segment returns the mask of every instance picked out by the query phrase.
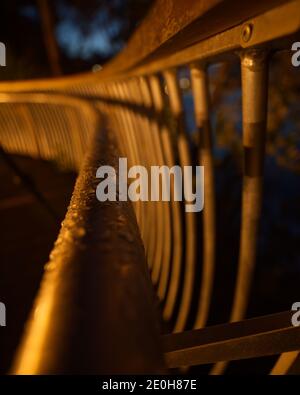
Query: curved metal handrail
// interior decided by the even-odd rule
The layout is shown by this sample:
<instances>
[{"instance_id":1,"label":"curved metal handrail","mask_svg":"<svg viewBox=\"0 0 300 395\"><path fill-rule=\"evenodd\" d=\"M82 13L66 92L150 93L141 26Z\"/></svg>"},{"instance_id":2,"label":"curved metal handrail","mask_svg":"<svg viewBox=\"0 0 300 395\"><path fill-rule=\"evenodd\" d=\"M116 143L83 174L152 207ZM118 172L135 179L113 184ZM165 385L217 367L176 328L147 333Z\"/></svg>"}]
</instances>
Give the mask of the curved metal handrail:
<instances>
[{"instance_id":1,"label":"curved metal handrail","mask_svg":"<svg viewBox=\"0 0 300 395\"><path fill-rule=\"evenodd\" d=\"M178 332L194 328L196 340L214 332L208 327L202 332L197 331L206 326L210 311L216 263L216 233L213 143L209 114L208 64L239 55L242 72L244 172L240 254L236 286L230 321L240 321L245 318L256 257L257 234L261 209L267 102L267 75L270 53L288 47L300 31L300 1L243 2L242 8L238 2L177 0L157 1L122 53L99 72L46 80L0 83L0 121L3 126L0 136L3 147L9 152L54 159L62 145L66 150L63 159L81 172L54 254L53 271L47 270L36 304L37 313L31 317L14 368L14 372L135 372L161 372L164 368L157 331L158 321L155 315L155 304L149 288L144 262L145 254L154 285L157 289L162 315L171 331ZM133 202L135 217L131 214L131 205L117 204L101 209L96 205L94 182L96 163L115 162L118 155L127 156L129 165L143 165L149 170L151 166L203 164L206 170L204 216L184 212L182 202ZM185 350L189 334L176 334L173 339L184 339L182 347L174 345L181 364L218 362L210 373L215 374L223 372L227 363L221 361L224 355L228 361L262 354L250 348L251 336L237 340L234 324L225 324L224 330L233 331L232 342L241 348L235 352L226 347L224 338L220 343L225 350L217 353L214 346L199 344L199 351L205 349L205 357ZM190 73L195 111L195 121L200 144L195 147L198 155L192 155L190 137L186 131L182 101L183 93L179 85L178 70L182 65ZM118 280L125 288L123 298L112 296L113 304L124 317L116 317L110 322L109 313L101 298L107 301L108 291L102 295L99 290L89 289L79 276L79 272L94 285L93 273L111 284ZM289 322L283 322L278 337L286 339L289 353L282 355L273 369L274 373L287 373L299 360L297 352L298 342L291 337L299 334L299 328L290 328ZM279 324L271 316L265 332L261 327L261 335L268 340L268 351L265 347L262 356L286 351L274 345L277 338L271 328ZM113 220L106 225L117 233L112 239L94 237L93 233L101 226L101 214L105 223L106 214ZM103 318L103 325L97 315L96 328L103 329L103 338L97 339L94 330L90 340L88 334L92 313L89 300ZM119 237L124 238L119 253L104 253L102 265L95 265L103 250L111 243L119 248ZM80 335L89 346L82 361L75 357L74 344L81 343ZM69 302L82 291L86 292L83 301L75 299L81 309L79 313ZM116 344L110 360L109 351L112 346L109 329L116 334ZM57 329L50 328L49 313L57 314ZM196 232L203 226L203 253ZM94 133L106 136L101 144L91 139ZM72 331L71 324L80 320L79 330ZM117 266L124 256L130 257L130 262ZM82 168L84 154L89 149L91 153ZM111 144L115 146L114 155L106 154ZM251 323L242 320L241 327L252 328ZM112 226L119 218L122 223L121 229ZM256 348L260 343L260 333L255 333ZM85 268L85 262L91 258L92 269ZM117 350L123 350L121 362L117 359ZM196 277L200 266L202 273L201 283ZM70 298L59 306L63 294ZM118 267L116 280L112 274L113 267ZM103 359L96 357L102 349L105 355ZM99 126L99 113L106 126ZM83 309L89 313L85 324ZM110 258L113 262L111 269L107 269ZM265 320L257 319L257 323L265 325ZM61 347L67 356L61 359ZM70 311L70 315L63 317L64 311ZM74 264L78 271L73 277ZM224 12L229 6L232 13ZM82 236L75 236L80 229ZM282 314L286 321L289 314ZM130 297L126 302L127 290ZM200 285L200 292L194 293Z\"/></svg>"}]
</instances>

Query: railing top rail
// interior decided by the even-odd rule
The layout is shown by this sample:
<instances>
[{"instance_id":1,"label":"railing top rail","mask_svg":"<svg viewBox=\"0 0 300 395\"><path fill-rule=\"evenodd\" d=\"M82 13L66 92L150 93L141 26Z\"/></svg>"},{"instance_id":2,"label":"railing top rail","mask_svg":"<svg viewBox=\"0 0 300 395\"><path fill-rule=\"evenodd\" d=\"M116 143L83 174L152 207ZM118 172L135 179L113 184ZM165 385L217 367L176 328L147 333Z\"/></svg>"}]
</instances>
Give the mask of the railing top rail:
<instances>
[{"instance_id":1,"label":"railing top rail","mask_svg":"<svg viewBox=\"0 0 300 395\"><path fill-rule=\"evenodd\" d=\"M254 16L271 9L280 4L287 2L287 0L271 0L267 2L261 2L256 0L239 2L235 0L206 0L208 1L182 0L176 1L172 0L162 1L158 0L140 26L135 32L129 41L127 47L107 65L107 72L116 71L122 71L137 67L141 64L150 63L155 60L163 58L187 47L239 24Z\"/></svg>"},{"instance_id":2,"label":"railing top rail","mask_svg":"<svg viewBox=\"0 0 300 395\"><path fill-rule=\"evenodd\" d=\"M133 76L137 74L157 71L172 64L177 65L184 62L186 51L195 49L200 56L202 49L195 46L226 31L242 24L246 21L285 3L290 3L299 8L299 0L271 0L264 2L255 0L239 2L235 0L201 0L197 1L191 0L157 0L144 20L135 32L123 51L119 54L100 71L95 73L89 72L52 79L48 78L28 81L18 81L0 82L0 91L22 91L64 89L84 83L91 84L120 77ZM283 24L277 35L283 35L292 33L300 29L300 12L294 12L294 20ZM221 46L221 51L232 50L239 45L243 46L239 38L234 44L231 36L227 37L234 45L228 44ZM264 37L271 39L270 34ZM244 46L253 45L244 43ZM205 56L210 55L204 52ZM276 25L276 30L280 26ZM166 61L171 57L171 61Z\"/></svg>"}]
</instances>

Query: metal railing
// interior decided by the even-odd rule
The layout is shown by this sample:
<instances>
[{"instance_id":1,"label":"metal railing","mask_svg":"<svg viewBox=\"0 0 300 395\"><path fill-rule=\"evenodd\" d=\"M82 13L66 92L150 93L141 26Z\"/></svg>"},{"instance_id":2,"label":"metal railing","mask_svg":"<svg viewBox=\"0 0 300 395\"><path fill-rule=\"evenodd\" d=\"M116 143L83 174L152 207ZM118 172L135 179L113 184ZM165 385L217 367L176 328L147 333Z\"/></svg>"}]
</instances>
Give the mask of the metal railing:
<instances>
[{"instance_id":1,"label":"metal railing","mask_svg":"<svg viewBox=\"0 0 300 395\"><path fill-rule=\"evenodd\" d=\"M228 361L259 356L281 354L271 373L280 374L299 371L300 328L290 326L290 312L244 321L255 266L257 238L263 192L263 170L266 132L268 69L273 53L290 47L300 33L300 1L243 2L243 8L235 1L177 1L157 1L122 53L100 72L44 81L0 83L0 100L1 144L6 151L45 158L56 158L58 147L65 147L65 159L80 172L68 213L46 271L36 303L17 356L13 371L18 373L65 372L160 372L164 370L155 307L144 263L143 243L149 271L160 302L162 317L174 333L163 338L167 366L174 367L213 363L212 374L224 373ZM206 327L210 310L216 264L216 215L212 128L210 124L210 103L208 65L239 56L242 76L242 98L244 162L239 259L230 323L214 327ZM102 206L95 198L95 168L101 164L115 163L118 155L128 157L128 165L161 166L201 164L205 170L205 203L202 222L203 234L203 256L199 254L198 213L183 212L181 202L133 202L135 217L131 213L131 205L119 202ZM178 69L183 66L189 70L193 93L195 121L200 143L194 156L185 126L182 90L179 85ZM200 293L195 297L198 268L202 270ZM84 164L80 167L87 146L93 147ZM192 331L185 331L194 308ZM92 135L103 136L100 144Z\"/></svg>"}]
</instances>

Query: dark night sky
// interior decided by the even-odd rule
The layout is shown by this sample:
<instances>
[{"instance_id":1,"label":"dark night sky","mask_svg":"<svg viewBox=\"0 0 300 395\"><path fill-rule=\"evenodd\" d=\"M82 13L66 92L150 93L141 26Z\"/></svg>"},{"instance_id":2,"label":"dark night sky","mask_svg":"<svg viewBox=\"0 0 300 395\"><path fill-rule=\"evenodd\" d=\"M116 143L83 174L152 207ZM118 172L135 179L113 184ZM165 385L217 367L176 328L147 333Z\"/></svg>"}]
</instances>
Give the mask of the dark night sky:
<instances>
[{"instance_id":1,"label":"dark night sky","mask_svg":"<svg viewBox=\"0 0 300 395\"><path fill-rule=\"evenodd\" d=\"M153 0L55 0L49 2L55 37L59 48L59 58L63 74L74 73L89 70L96 64L102 64L120 51L140 21L148 10ZM44 77L51 75L42 32L41 20L37 0L2 0L0 4L0 41L6 44L7 52L7 62L11 66L1 70L0 80Z\"/></svg>"}]
</instances>

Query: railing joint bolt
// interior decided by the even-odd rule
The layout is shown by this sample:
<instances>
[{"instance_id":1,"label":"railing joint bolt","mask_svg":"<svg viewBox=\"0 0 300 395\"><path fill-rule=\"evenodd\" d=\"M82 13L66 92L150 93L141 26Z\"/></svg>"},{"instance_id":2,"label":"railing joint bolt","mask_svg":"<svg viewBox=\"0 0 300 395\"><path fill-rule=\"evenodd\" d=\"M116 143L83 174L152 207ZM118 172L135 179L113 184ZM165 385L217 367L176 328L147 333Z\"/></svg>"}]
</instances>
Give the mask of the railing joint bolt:
<instances>
[{"instance_id":1,"label":"railing joint bolt","mask_svg":"<svg viewBox=\"0 0 300 395\"><path fill-rule=\"evenodd\" d=\"M242 39L244 42L248 42L251 39L253 31L253 24L249 23L242 27L242 32L241 37L242 35Z\"/></svg>"}]
</instances>

